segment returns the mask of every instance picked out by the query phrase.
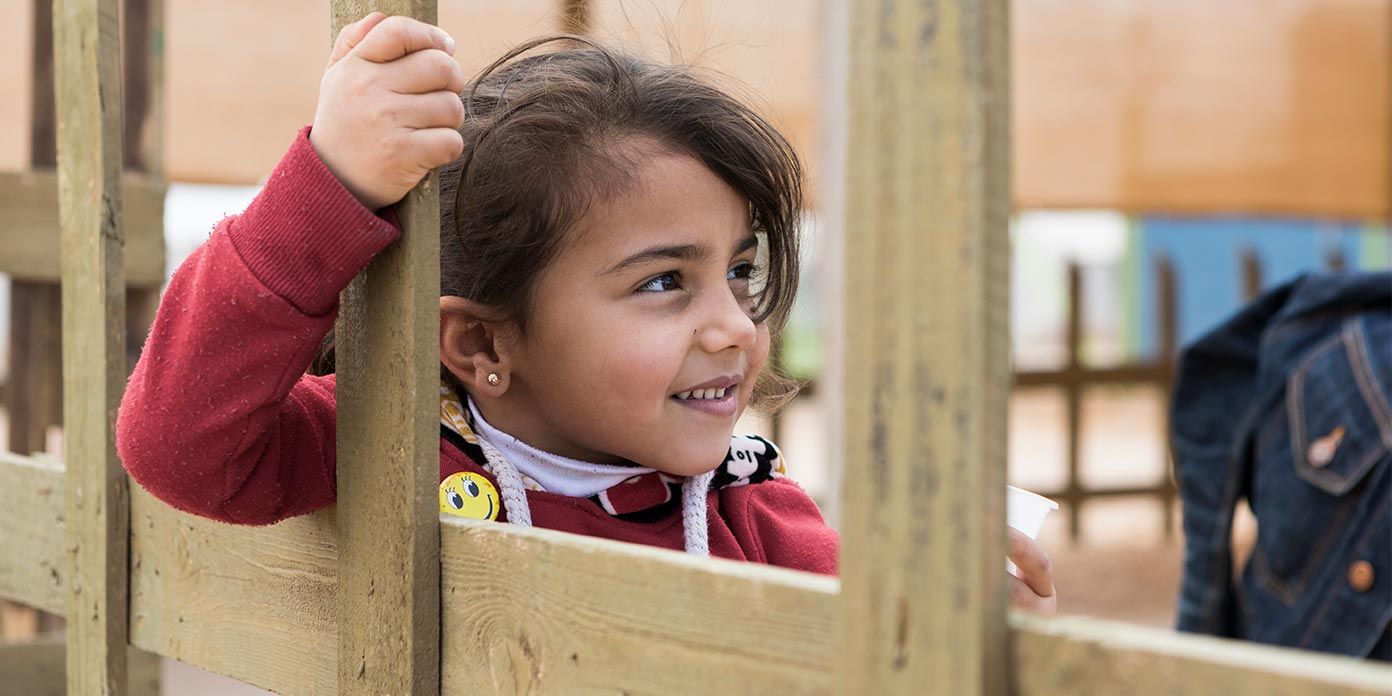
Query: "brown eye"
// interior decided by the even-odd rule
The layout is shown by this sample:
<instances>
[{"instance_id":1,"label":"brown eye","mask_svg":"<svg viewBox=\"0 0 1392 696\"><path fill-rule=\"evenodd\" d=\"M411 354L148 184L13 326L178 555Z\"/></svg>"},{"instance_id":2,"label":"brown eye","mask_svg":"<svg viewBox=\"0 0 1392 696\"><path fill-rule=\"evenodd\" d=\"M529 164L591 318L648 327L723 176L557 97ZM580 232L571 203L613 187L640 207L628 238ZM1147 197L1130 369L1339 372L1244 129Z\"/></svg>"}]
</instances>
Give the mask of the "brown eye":
<instances>
[{"instance_id":1,"label":"brown eye","mask_svg":"<svg viewBox=\"0 0 1392 696\"><path fill-rule=\"evenodd\" d=\"M673 290L679 287L678 279L676 273L669 272L651 278L638 288L638 292L665 292Z\"/></svg>"}]
</instances>

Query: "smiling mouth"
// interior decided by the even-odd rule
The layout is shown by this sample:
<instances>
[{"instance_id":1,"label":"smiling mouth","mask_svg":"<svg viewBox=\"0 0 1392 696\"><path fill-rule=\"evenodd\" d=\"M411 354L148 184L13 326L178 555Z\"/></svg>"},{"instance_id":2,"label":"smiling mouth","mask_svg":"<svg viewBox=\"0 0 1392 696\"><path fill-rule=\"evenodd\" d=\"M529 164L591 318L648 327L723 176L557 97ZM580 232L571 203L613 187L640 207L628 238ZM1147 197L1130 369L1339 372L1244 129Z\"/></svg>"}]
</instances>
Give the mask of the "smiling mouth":
<instances>
[{"instance_id":1,"label":"smiling mouth","mask_svg":"<svg viewBox=\"0 0 1392 696\"><path fill-rule=\"evenodd\" d=\"M673 395L673 398L680 400L718 400L724 398L727 392L733 390L733 387L723 387L719 388L713 388L699 389L682 392Z\"/></svg>"},{"instance_id":2,"label":"smiling mouth","mask_svg":"<svg viewBox=\"0 0 1392 696\"><path fill-rule=\"evenodd\" d=\"M704 394L697 396L692 393L674 395L669 398L684 407L703 413L721 418L732 418L738 410L738 388L731 387L718 389L700 390L704 392L713 392L712 396L708 397ZM718 395L713 394L718 391Z\"/></svg>"}]
</instances>

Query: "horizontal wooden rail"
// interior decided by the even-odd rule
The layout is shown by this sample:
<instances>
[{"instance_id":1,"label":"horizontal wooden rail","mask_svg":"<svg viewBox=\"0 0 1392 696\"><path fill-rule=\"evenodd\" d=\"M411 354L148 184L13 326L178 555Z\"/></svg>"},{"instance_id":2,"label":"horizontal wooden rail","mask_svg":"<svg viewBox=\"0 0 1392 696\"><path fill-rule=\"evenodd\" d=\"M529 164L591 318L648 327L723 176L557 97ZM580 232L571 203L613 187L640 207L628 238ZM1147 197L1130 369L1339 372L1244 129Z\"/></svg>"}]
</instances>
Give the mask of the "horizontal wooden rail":
<instances>
[{"instance_id":1,"label":"horizontal wooden rail","mask_svg":"<svg viewBox=\"0 0 1392 696\"><path fill-rule=\"evenodd\" d=\"M803 693L828 691L837 663L836 605L840 583L833 578L754 564L695 557L673 551L542 530L450 519L442 527L442 694L523 693Z\"/></svg>"},{"instance_id":2,"label":"horizontal wooden rail","mask_svg":"<svg viewBox=\"0 0 1392 696\"><path fill-rule=\"evenodd\" d=\"M1392 694L1392 667L1372 662L1205 636L1181 634L1168 630L1081 617L1042 618L1016 613L1010 617L1014 647L1016 696L1042 696L1065 693L1128 694L1142 695L1181 694L1188 696L1255 694L1266 696L1295 696Z\"/></svg>"},{"instance_id":3,"label":"horizontal wooden rail","mask_svg":"<svg viewBox=\"0 0 1392 696\"><path fill-rule=\"evenodd\" d=\"M670 551L548 531L452 519L441 520L441 694L529 691L730 692L829 693L833 686L840 584L834 579L763 566L697 558ZM177 512L132 486L131 645L284 694L332 693L336 687L337 558L335 509L261 528L227 525ZM1076 692L1154 694L1392 694L1392 668L1349 659L1078 617L1044 618L1011 614L1014 693L1025 696ZM62 466L49 460L0 454L0 596L49 609L62 607Z\"/></svg>"},{"instance_id":4,"label":"horizontal wooden rail","mask_svg":"<svg viewBox=\"0 0 1392 696\"><path fill-rule=\"evenodd\" d=\"M1120 384L1128 385L1147 386L1158 383L1171 371L1158 363L1156 364L1126 364L1109 367L1082 367L1058 371L1019 371L1014 374L1014 386L1029 388L1051 386L1066 386L1070 384L1078 384L1083 387Z\"/></svg>"},{"instance_id":5,"label":"horizontal wooden rail","mask_svg":"<svg viewBox=\"0 0 1392 696\"><path fill-rule=\"evenodd\" d=\"M22 280L57 282L60 277L58 189L56 172L51 169L15 173L0 173L0 256L0 271ZM159 286L163 281L165 270L165 252L163 218L166 186L163 182L145 175L127 173L122 177L126 270L126 285L134 287Z\"/></svg>"},{"instance_id":6,"label":"horizontal wooden rail","mask_svg":"<svg viewBox=\"0 0 1392 696\"><path fill-rule=\"evenodd\" d=\"M28 457L0 451L0 596L55 614L64 614L66 565L64 553L64 468L61 462L43 456Z\"/></svg>"},{"instance_id":7,"label":"horizontal wooden rail","mask_svg":"<svg viewBox=\"0 0 1392 696\"><path fill-rule=\"evenodd\" d=\"M324 694L337 692L337 578L336 517L334 508L267 527L237 527L177 512L133 485L131 499L131 645L283 694Z\"/></svg>"}]
</instances>

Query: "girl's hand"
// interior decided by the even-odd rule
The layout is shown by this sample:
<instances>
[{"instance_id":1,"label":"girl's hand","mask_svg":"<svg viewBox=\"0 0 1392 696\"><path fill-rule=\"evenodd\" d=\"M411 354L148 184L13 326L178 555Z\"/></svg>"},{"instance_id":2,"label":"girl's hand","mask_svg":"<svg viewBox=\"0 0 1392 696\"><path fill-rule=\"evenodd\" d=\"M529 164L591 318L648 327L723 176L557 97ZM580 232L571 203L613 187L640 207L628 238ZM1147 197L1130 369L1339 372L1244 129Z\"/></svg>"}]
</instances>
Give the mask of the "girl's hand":
<instances>
[{"instance_id":1,"label":"girl's hand","mask_svg":"<svg viewBox=\"0 0 1392 696\"><path fill-rule=\"evenodd\" d=\"M369 209L375 210L399 201L432 169L458 158L464 148L459 130L464 113L459 94L467 84L462 70L453 59L454 40L440 28L408 18L375 12L341 30L321 82L318 105L309 138L317 154L341 182Z\"/></svg>"},{"instance_id":2,"label":"girl's hand","mask_svg":"<svg viewBox=\"0 0 1392 696\"><path fill-rule=\"evenodd\" d=\"M1011 587L1011 606L1047 616L1056 615L1057 601L1049 561L1041 546L1027 535L1011 527L1007 527L1009 558L1017 566L1020 577L1008 576Z\"/></svg>"}]
</instances>

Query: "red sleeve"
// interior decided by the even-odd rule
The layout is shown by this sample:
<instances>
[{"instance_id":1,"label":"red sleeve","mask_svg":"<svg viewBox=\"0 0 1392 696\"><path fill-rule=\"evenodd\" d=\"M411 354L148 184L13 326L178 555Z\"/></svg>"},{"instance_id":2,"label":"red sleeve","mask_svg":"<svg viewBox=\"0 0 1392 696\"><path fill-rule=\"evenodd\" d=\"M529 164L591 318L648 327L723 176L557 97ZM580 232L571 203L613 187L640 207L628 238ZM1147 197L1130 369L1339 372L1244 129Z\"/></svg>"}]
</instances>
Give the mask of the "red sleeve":
<instances>
[{"instance_id":1,"label":"red sleeve","mask_svg":"<svg viewBox=\"0 0 1392 696\"><path fill-rule=\"evenodd\" d=\"M303 375L336 316L339 291L380 251L399 235L399 230L361 205L323 165L310 146L305 128L245 213L222 220L208 241L177 269L164 295L141 358L127 386L118 415L116 434L118 453L133 479L156 497L181 510L233 523L267 524L324 507L335 499L335 414L333 378Z\"/></svg>"},{"instance_id":2,"label":"red sleeve","mask_svg":"<svg viewBox=\"0 0 1392 696\"><path fill-rule=\"evenodd\" d=\"M736 538L751 560L793 569L832 575L838 573L839 535L827 525L815 503L798 484L787 478L779 478L761 483L722 489L721 508Z\"/></svg>"}]
</instances>

